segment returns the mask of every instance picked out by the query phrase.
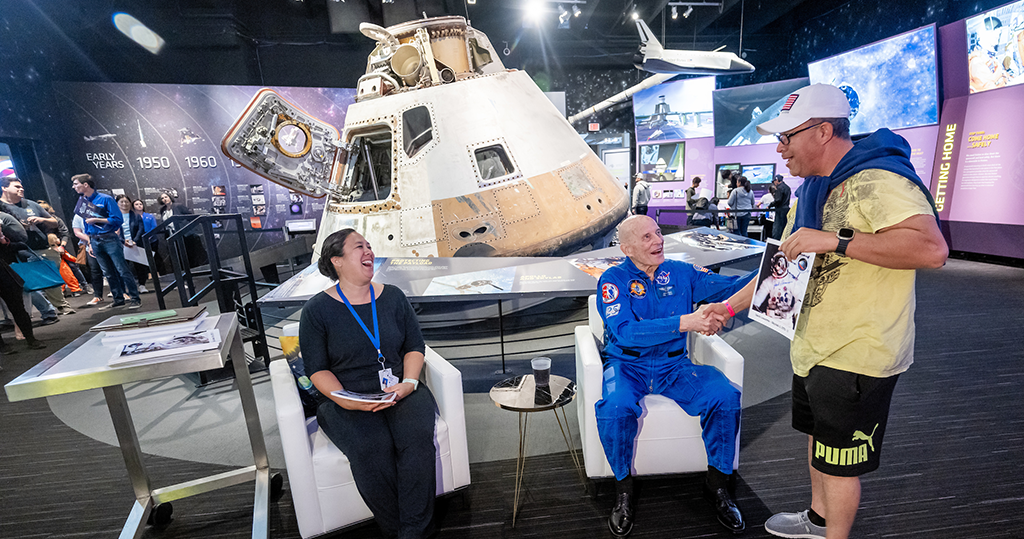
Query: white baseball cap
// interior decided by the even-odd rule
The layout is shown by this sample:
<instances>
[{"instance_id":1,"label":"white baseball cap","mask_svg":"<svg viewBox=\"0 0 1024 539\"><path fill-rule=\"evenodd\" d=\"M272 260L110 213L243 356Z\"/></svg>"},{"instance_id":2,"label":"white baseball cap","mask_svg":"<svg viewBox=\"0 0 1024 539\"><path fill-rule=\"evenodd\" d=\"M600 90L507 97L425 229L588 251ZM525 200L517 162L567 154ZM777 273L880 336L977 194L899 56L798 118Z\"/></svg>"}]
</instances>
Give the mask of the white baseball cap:
<instances>
[{"instance_id":1,"label":"white baseball cap","mask_svg":"<svg viewBox=\"0 0 1024 539\"><path fill-rule=\"evenodd\" d=\"M826 84L813 84L802 88L789 95L786 100L778 116L755 127L761 135L769 135L789 131L799 126L812 118L848 118L850 113L850 105L845 93L837 87Z\"/></svg>"}]
</instances>

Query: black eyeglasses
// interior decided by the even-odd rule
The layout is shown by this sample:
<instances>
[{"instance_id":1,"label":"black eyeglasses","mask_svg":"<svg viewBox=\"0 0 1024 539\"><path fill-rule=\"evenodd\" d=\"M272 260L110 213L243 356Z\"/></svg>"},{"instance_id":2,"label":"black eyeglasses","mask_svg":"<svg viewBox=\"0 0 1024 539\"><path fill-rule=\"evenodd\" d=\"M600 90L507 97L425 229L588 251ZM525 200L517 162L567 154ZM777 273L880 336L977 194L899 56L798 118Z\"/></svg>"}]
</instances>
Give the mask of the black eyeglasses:
<instances>
[{"instance_id":1,"label":"black eyeglasses","mask_svg":"<svg viewBox=\"0 0 1024 539\"><path fill-rule=\"evenodd\" d=\"M821 125L826 122L820 122L820 123L809 126L791 133L779 133L775 135L779 142L785 145L789 145L791 139L794 135Z\"/></svg>"}]
</instances>

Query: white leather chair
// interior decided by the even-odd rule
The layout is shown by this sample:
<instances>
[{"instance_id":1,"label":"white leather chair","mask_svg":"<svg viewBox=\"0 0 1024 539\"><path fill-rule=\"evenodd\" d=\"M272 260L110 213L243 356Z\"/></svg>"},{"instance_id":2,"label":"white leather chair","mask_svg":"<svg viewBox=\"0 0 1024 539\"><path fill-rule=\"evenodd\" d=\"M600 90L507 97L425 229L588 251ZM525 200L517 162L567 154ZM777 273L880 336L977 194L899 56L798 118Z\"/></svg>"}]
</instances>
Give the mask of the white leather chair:
<instances>
[{"instance_id":1,"label":"white leather chair","mask_svg":"<svg viewBox=\"0 0 1024 539\"><path fill-rule=\"evenodd\" d=\"M659 395L647 395L641 401L640 430L636 441L632 469L633 475L686 473L707 471L707 456L701 435L702 431L698 417L688 415L674 401ZM603 340L604 325L597 310L596 295L589 296L589 325L575 327L577 390L577 409L585 466L588 477L600 478L613 476L597 431L595 404L601 399L603 390L603 368L598 346ZM687 349L691 360L696 364L712 365L722 371L732 383L742 390L744 358L717 335L708 337L692 331L688 335ZM739 439L737 435L734 468L739 468Z\"/></svg>"},{"instance_id":2,"label":"white leather chair","mask_svg":"<svg viewBox=\"0 0 1024 539\"><path fill-rule=\"evenodd\" d=\"M305 418L294 377L285 360L276 360L269 364L278 423L289 483L300 534L305 539L373 518L355 486L348 460L319 427L315 418ZM448 493L470 484L470 474L461 372L428 347L422 381L433 393L439 409L435 431L437 495Z\"/></svg>"}]
</instances>

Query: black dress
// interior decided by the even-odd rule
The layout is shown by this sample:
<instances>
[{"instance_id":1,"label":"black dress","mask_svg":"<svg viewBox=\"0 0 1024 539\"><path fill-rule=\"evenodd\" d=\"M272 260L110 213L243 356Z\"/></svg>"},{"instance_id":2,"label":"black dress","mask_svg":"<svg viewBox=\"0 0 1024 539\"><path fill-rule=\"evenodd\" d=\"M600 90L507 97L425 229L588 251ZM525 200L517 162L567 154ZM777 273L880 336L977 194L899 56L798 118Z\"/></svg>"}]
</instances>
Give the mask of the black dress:
<instances>
[{"instance_id":1,"label":"black dress","mask_svg":"<svg viewBox=\"0 0 1024 539\"><path fill-rule=\"evenodd\" d=\"M436 404L428 388L421 384L418 389L393 406L377 412L345 410L327 398L318 406L317 421L324 432L349 459L357 488L385 534L390 537L427 537L433 530L433 508L436 489L434 430ZM333 372L345 389L358 392L379 392L377 351L343 302L321 292L305 303L300 321L300 346L306 374L325 370ZM386 284L380 296L376 299L381 348L386 364L399 379L404 378L403 359L407 352L425 352L425 347L415 313L401 290ZM369 330L373 331L371 304L352 305Z\"/></svg>"}]
</instances>

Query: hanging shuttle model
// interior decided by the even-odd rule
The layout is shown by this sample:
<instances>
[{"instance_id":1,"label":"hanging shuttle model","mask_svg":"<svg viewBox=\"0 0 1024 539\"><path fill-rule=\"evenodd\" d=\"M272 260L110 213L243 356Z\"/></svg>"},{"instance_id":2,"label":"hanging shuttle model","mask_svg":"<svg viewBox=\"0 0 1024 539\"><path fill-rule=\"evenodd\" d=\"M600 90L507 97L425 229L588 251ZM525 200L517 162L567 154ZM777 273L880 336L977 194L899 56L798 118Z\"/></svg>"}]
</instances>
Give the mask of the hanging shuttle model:
<instances>
[{"instance_id":1,"label":"hanging shuttle model","mask_svg":"<svg viewBox=\"0 0 1024 539\"><path fill-rule=\"evenodd\" d=\"M343 131L312 117L268 88L259 92L223 139L221 148L228 157L265 178L307 195L327 198L314 253L314 262L325 237L342 228L352 227L368 238L378 256L415 257L566 255L587 246L604 247L606 237L626 214L629 203L625 190L524 71L505 69L485 34L470 27L463 17L439 17L408 22L387 28L364 23L360 32L378 42L368 59L366 73L357 80L355 103L348 108Z\"/></svg>"}]
</instances>

